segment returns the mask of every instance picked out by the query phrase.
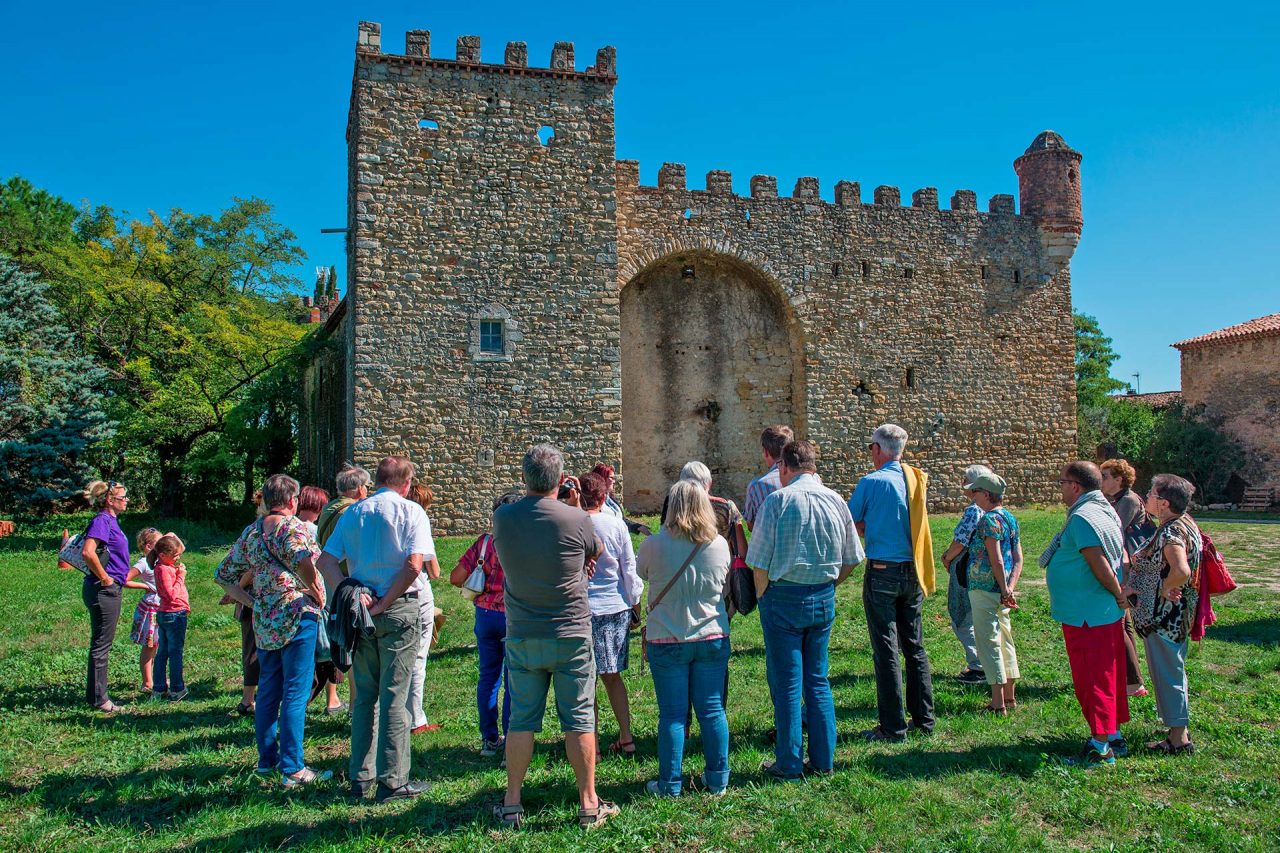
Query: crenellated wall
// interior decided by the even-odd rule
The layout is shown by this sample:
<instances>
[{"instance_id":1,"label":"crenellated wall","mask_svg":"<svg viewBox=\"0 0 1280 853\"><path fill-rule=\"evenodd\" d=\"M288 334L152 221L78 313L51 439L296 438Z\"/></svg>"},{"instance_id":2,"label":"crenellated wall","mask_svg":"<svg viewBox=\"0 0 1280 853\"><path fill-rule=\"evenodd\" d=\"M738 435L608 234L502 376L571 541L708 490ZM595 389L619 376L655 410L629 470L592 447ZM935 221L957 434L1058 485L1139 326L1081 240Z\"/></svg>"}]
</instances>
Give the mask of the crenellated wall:
<instances>
[{"instance_id":1,"label":"crenellated wall","mask_svg":"<svg viewBox=\"0 0 1280 853\"><path fill-rule=\"evenodd\" d=\"M619 467L629 509L652 509L683 462L699 457L712 468L718 492L741 502L745 482L759 472L758 431L774 420L787 420L819 445L824 479L844 493L870 468L865 448L871 430L882 421L898 421L913 435L907 455L931 473L933 506L958 509L961 471L973 461L988 462L1009 480L1013 503L1053 499L1058 469L1076 446L1069 258L1081 231L1078 155L1048 131L1017 161L1024 215L1018 215L1013 195L995 195L980 212L975 192L957 189L942 210L936 188L916 189L905 207L898 187L878 186L864 204L860 184L841 180L827 203L816 178L800 178L788 196L779 196L776 177L752 176L749 196L735 195L729 172L709 171L702 189L689 189L683 164L663 164L656 187L640 186L638 163L615 160L613 96L617 62L612 47L599 50L594 64L578 72L572 43L556 43L547 68L531 68L526 44L508 43L501 63L485 63L478 37L459 37L453 59L432 57L429 32L408 32L403 55L383 54L378 24L361 23L349 116L348 295L346 301L346 447L363 464L389 452L408 452L436 491L433 521L441 530L469 533L486 525L493 494L518 485L520 457L530 444L549 439L565 449L573 472L603 460Z\"/></svg>"},{"instance_id":2,"label":"crenellated wall","mask_svg":"<svg viewBox=\"0 0 1280 853\"><path fill-rule=\"evenodd\" d=\"M956 508L963 502L959 487L964 467L976 461L989 463L1009 480L1011 501L1052 500L1057 471L1075 447L1074 373L1069 274L1044 254L1038 222L1015 214L1012 195L998 195L979 213L972 190L956 190L948 210L939 210L937 189L915 190L910 207L902 207L898 187L877 187L871 204L862 203L858 183L837 182L834 203L822 201L817 178L800 177L789 197L779 197L773 176L752 176L750 197L732 194L730 173L717 170L706 174L705 189L689 189L682 164L662 164L656 188L638 184L638 163L618 161L619 288L624 290L664 263L684 267L727 257L760 274L760 282L783 302L803 354L792 371L803 380L795 423L819 445L825 481L845 493L871 465L865 449L871 431L881 422L896 421L912 434L908 455L932 474L934 506ZM705 315L703 334L709 339L722 335L716 315ZM739 439L750 447L763 424L742 424ZM624 380L624 438L631 405ZM626 341L629 318L623 315L623 336Z\"/></svg>"}]
</instances>

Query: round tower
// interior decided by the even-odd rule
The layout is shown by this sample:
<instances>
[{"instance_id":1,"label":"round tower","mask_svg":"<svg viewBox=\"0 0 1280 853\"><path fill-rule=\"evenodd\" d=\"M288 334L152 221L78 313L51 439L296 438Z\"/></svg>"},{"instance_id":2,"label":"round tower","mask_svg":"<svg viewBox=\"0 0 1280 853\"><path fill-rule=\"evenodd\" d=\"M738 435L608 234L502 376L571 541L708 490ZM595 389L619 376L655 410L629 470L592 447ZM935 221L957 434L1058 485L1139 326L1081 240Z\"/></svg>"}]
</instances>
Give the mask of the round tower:
<instances>
[{"instance_id":1,"label":"round tower","mask_svg":"<svg viewBox=\"0 0 1280 853\"><path fill-rule=\"evenodd\" d=\"M1039 134L1013 165L1018 176L1021 214L1036 220L1042 232L1042 243L1049 257L1063 265L1071 257L1079 240L1082 229L1080 174L1081 153L1068 146L1061 136L1051 129Z\"/></svg>"}]
</instances>

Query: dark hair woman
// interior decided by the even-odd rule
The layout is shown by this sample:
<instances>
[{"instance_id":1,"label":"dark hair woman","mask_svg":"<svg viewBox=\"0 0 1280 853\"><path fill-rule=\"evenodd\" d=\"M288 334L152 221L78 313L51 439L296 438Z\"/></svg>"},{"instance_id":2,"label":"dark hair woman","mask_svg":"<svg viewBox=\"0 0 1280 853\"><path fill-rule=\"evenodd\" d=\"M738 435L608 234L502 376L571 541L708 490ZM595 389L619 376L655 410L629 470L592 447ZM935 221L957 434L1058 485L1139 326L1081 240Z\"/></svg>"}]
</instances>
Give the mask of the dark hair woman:
<instances>
[{"instance_id":1,"label":"dark hair woman","mask_svg":"<svg viewBox=\"0 0 1280 853\"><path fill-rule=\"evenodd\" d=\"M108 714L118 712L122 707L111 700L108 693L108 665L109 653L114 640L121 608L122 588L129 576L129 543L118 522L118 516L128 505L127 488L118 482L93 481L84 489L84 495L96 513L85 531L82 554L88 569L82 588L82 599L90 614L91 634L88 656L86 699L95 709Z\"/></svg>"}]
</instances>

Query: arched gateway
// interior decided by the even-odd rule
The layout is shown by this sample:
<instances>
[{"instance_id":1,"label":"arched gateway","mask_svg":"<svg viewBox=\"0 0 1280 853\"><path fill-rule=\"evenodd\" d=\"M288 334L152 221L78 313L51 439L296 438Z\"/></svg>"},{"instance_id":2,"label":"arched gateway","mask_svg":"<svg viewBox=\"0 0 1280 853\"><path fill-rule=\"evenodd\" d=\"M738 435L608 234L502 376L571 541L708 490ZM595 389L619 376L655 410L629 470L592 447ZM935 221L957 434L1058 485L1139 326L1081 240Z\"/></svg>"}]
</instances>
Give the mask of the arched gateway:
<instances>
[{"instance_id":1,"label":"arched gateway","mask_svg":"<svg viewBox=\"0 0 1280 853\"><path fill-rule=\"evenodd\" d=\"M718 493L740 498L750 480L761 471L760 453L753 438L764 424L781 423L796 424L803 420L804 372L803 345L799 328L779 289L761 272L736 258L706 251L671 254L639 271L624 287L621 296L622 432L625 503L633 512L658 510L666 490L687 460L701 460L711 469Z\"/></svg>"}]
</instances>

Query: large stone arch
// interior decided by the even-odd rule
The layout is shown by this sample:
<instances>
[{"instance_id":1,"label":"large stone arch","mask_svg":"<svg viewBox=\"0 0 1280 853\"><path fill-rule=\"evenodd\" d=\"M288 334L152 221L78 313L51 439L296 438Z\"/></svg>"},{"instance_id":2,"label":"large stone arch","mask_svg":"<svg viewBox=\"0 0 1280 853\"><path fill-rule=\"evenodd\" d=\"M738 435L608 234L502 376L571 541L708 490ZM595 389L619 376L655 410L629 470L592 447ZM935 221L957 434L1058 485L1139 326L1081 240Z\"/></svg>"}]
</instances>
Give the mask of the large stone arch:
<instances>
[{"instance_id":1,"label":"large stone arch","mask_svg":"<svg viewBox=\"0 0 1280 853\"><path fill-rule=\"evenodd\" d=\"M684 463L695 458L707 464L716 483L714 492L740 502L750 479L761 472L758 432L771 423L790 423L802 434L806 425L805 338L789 294L772 275L735 252L691 246L622 262L621 315L623 478L625 503L632 512L655 511Z\"/></svg>"}]
</instances>

